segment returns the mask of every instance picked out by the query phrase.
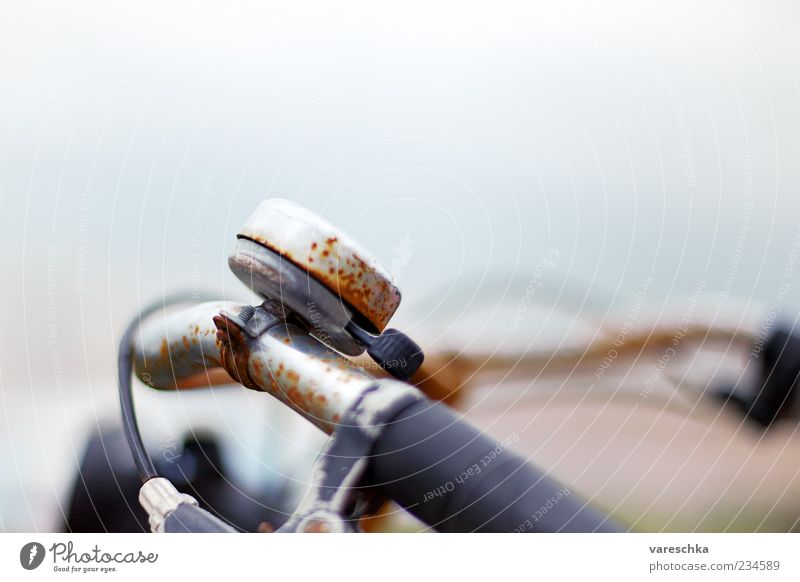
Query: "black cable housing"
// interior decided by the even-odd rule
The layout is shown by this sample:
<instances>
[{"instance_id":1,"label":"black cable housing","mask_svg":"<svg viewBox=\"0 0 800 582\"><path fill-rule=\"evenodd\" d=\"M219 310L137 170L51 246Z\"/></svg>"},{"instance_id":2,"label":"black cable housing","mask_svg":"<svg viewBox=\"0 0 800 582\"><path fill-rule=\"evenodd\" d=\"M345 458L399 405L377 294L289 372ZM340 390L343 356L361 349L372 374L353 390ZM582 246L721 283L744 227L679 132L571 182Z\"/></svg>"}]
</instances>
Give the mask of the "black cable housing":
<instances>
[{"instance_id":1,"label":"black cable housing","mask_svg":"<svg viewBox=\"0 0 800 582\"><path fill-rule=\"evenodd\" d=\"M129 445L140 481L144 483L159 476L154 464L143 443L136 416L132 390L133 362L133 344L142 320L152 313L169 306L190 301L187 294L180 294L157 301L144 308L132 322L127 327L120 341L118 356L118 382L122 419L124 432Z\"/></svg>"}]
</instances>

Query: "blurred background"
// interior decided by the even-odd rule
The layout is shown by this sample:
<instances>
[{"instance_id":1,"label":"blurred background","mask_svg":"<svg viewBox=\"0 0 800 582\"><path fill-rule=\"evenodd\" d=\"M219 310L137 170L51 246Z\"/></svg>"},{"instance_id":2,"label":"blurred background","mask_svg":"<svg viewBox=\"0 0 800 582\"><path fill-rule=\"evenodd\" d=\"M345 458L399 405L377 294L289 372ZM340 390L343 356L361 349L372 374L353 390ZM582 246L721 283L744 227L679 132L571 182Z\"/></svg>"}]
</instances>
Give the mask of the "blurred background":
<instances>
[{"instance_id":1,"label":"blurred background","mask_svg":"<svg viewBox=\"0 0 800 582\"><path fill-rule=\"evenodd\" d=\"M115 350L120 334L137 309L167 293L186 289L226 299L252 300L226 267L238 227L265 197L287 197L320 213L369 248L396 277L405 296L395 321L431 353L517 353L566 345L592 335L601 321L654 320L667 313L749 313L759 307L793 318L799 289L793 275L800 245L800 36L800 9L793 1L695 2L405 3L5 2L0 7L0 235L3 247L0 361L0 530L47 531L61 527L76 469L92 430L117 422ZM600 408L575 412L570 395L561 407L530 406L544 416L533 426L509 394L529 393L535 381L504 382L484 381L479 402L509 402L475 414L475 420L502 439L517 434L522 450L602 506L642 529L793 529L800 514L800 451L793 424L765 445L735 419L714 433L708 416L665 415L668 406L650 403L649 416ZM287 480L302 488L322 436L254 393L232 388L179 395L136 392L147 436L162 451L179 442L187 428L219 431L236 482L254 488ZM549 380L553 395L565 391L564 376L587 389L598 379L565 375ZM707 460L689 459L688 449L709 438ZM681 488L669 489L676 467L688 472ZM584 428L599 418L608 422L587 436ZM710 474L719 458L730 471ZM624 382L613 380L607 393L617 393ZM604 467L586 470L601 453ZM762 463L741 473L741 461Z\"/></svg>"}]
</instances>

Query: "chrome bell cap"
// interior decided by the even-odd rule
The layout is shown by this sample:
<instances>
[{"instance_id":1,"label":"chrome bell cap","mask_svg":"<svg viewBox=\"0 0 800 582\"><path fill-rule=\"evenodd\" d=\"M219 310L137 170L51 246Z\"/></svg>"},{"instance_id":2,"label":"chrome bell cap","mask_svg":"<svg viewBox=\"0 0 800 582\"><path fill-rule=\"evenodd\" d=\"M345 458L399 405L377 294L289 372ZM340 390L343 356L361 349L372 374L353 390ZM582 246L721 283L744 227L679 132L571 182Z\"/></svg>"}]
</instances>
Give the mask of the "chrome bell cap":
<instances>
[{"instance_id":1,"label":"chrome bell cap","mask_svg":"<svg viewBox=\"0 0 800 582\"><path fill-rule=\"evenodd\" d=\"M391 276L366 249L346 234L311 211L288 200L271 199L262 203L251 216L239 232L238 238L253 242L270 250L300 269L332 294L342 306L353 312L359 322L374 332L382 332L399 305L402 296ZM259 294L281 301L302 313L303 307L296 298L293 302L291 295L307 294L307 290L286 287L286 276L254 278L247 261L237 260L235 250L229 263L237 277Z\"/></svg>"}]
</instances>

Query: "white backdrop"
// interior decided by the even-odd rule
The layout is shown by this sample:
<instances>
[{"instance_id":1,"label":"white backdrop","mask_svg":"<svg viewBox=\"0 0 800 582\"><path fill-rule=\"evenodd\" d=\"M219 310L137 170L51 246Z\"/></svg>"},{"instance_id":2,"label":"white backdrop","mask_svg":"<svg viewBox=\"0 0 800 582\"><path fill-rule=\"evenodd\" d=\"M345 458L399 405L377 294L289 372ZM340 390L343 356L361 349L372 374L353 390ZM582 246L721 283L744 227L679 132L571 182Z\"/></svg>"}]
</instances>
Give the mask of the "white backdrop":
<instances>
[{"instance_id":1,"label":"white backdrop","mask_svg":"<svg viewBox=\"0 0 800 582\"><path fill-rule=\"evenodd\" d=\"M558 250L557 273L578 282L574 304L601 309L629 301L645 277L654 276L648 302L690 293L704 280L706 293L770 303L786 280L787 261L800 231L800 106L798 8L794 2L589 2L552 2L536 6L497 3L335 3L5 2L0 10L0 228L4 342L0 346L5 430L0 430L0 459L14 477L2 481L6 528L49 528L51 523L26 496L37 487L43 499L62 489L74 459L64 448L79 450L87 419L114 413L114 345L127 317L164 291L203 287L229 298L248 297L225 266L235 231L262 198L279 195L307 204L350 232L397 274L406 298L399 315L411 333L424 334L476 295L515 305L547 249Z\"/></svg>"}]
</instances>

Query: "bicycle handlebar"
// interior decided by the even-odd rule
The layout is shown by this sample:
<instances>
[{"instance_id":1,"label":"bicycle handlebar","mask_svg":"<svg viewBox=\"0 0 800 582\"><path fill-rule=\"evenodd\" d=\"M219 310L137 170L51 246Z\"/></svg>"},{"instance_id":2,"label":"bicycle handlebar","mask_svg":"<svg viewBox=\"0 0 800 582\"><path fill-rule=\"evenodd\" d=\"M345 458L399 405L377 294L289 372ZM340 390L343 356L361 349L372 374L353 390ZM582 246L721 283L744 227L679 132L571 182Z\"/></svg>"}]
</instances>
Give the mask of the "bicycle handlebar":
<instances>
[{"instance_id":1,"label":"bicycle handlebar","mask_svg":"<svg viewBox=\"0 0 800 582\"><path fill-rule=\"evenodd\" d=\"M580 501L570 491L462 419L445 406L421 397L380 428L368 466L365 481L434 528L443 531L618 531L615 525ZM380 382L326 346L301 327L276 317L272 322L263 313L253 336L232 323L252 316L252 309L240 303L206 303L167 315L164 320L148 319L141 330L134 355L135 374L152 388L169 389L198 385L198 375L209 384L215 381L208 368L224 366L229 375L246 386L270 393L327 433L332 433L349 408L355 404L363 393Z\"/></svg>"}]
</instances>

